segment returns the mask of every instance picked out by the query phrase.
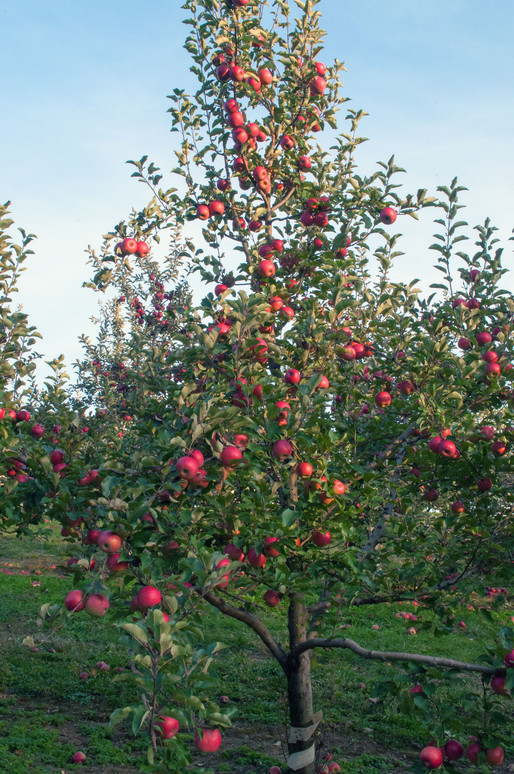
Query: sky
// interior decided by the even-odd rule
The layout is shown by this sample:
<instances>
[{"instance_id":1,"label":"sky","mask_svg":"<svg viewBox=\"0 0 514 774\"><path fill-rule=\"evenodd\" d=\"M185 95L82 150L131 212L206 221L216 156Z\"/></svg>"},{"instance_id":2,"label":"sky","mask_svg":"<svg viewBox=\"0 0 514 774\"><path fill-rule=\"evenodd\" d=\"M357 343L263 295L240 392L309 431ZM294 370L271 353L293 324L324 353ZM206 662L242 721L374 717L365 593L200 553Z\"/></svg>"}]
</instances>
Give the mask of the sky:
<instances>
[{"instance_id":1,"label":"sky","mask_svg":"<svg viewBox=\"0 0 514 774\"><path fill-rule=\"evenodd\" d=\"M44 338L37 348L47 360L63 353L69 365L80 356L79 334L94 332L90 319L98 299L81 284L89 279L85 250L89 244L99 247L102 235L149 198L144 186L129 177L132 170L124 162L148 154L164 171L175 165L166 96L174 87L194 91L189 56L182 47L185 35L184 12L176 0L88 0L87 4L69 0L1 0L3 119L0 128L0 146L3 150L0 201L12 200L11 214L17 224L38 237L20 285L19 301ZM477 0L433 0L423 3L407 0L322 0L319 6L327 34L324 54L317 57L328 64L335 58L345 62L344 92L354 106L370 114L360 126L370 141L362 146L358 159L364 172L392 155L407 172L402 178L408 191L448 184L455 175L469 190L463 198L465 219L474 225L490 217L505 245L505 266L512 268L512 244L506 241L513 229L514 95L512 40L514 5L511 0L496 0L486 6ZM402 218L406 255L398 264L399 279L420 278L425 287L440 277L431 269L432 255L426 251L434 227ZM504 283L514 291L513 278Z\"/></svg>"}]
</instances>

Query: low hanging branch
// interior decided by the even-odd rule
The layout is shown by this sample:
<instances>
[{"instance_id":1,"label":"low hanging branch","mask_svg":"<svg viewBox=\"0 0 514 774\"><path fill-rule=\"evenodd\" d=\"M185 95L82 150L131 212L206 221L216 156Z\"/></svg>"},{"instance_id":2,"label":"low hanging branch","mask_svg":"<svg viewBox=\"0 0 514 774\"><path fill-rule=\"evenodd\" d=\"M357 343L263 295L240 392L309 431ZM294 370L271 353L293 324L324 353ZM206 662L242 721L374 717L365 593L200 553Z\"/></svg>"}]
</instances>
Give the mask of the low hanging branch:
<instances>
[{"instance_id":1,"label":"low hanging branch","mask_svg":"<svg viewBox=\"0 0 514 774\"><path fill-rule=\"evenodd\" d=\"M296 656L306 651L317 647L328 648L345 648L368 660L413 662L465 671L474 672L490 675L496 675L500 673L505 673L505 669L479 664L468 663L444 657L435 657L427 655L396 652L378 651L370 650L361 646L353 640L345 638L335 639L311 638L301 643L294 648L291 654Z\"/></svg>"},{"instance_id":2,"label":"low hanging branch","mask_svg":"<svg viewBox=\"0 0 514 774\"><path fill-rule=\"evenodd\" d=\"M287 655L280 643L275 640L265 625L257 618L247 611L228 604L209 591L202 594L203 598L225 615L232 617L244 623L255 631L269 651L276 659L285 671L287 665Z\"/></svg>"}]
</instances>

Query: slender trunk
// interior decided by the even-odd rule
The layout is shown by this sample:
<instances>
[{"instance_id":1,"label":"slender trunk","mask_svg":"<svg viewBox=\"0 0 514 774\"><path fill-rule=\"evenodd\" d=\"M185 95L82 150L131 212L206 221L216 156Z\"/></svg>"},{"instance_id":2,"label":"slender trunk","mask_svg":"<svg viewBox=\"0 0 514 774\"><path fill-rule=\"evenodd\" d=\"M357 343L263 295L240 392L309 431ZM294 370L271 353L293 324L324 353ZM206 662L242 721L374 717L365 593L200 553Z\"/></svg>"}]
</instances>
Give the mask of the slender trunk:
<instances>
[{"instance_id":1,"label":"slender trunk","mask_svg":"<svg viewBox=\"0 0 514 774\"><path fill-rule=\"evenodd\" d=\"M288 683L288 692L290 723L290 734L288 742L288 771L297 774L314 774L315 770L314 751L314 734L315 730L313 718L311 677L310 670L310 651L306 651L295 658L292 654L294 647L306 639L307 625L307 610L301 594L291 594L288 616L289 640L290 652L286 671Z\"/></svg>"}]
</instances>

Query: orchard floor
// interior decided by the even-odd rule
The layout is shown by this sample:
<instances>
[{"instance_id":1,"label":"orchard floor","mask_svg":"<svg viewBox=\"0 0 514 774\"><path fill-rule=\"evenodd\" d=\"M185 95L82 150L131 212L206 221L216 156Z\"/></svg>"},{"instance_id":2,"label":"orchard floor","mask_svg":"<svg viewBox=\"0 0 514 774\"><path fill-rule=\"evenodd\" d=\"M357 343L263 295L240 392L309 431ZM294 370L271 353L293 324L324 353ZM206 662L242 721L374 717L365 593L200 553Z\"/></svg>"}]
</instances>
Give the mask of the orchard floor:
<instances>
[{"instance_id":1,"label":"orchard floor","mask_svg":"<svg viewBox=\"0 0 514 774\"><path fill-rule=\"evenodd\" d=\"M27 636L39 637L35 615L44 602L60 603L74 582L65 566L74 549L59 538L53 525L47 525L38 538L0 537L0 774L71 774L78 770L86 774L137 774L146 748L145 739L135 738L122 727L111 734L106 727L111 711L134 700L129 684L111 682L113 671L127 667L127 651L118 644L118 634L102 620L83 616L72 617L69 625L32 650L20 642ZM321 753L328 751L341 766L342 774L407 774L428 739L419 733L419 717L399 714L394 701L373 699L373 683L387 678L395 668L384 664L363 662L348 652L317 652L313 665L315 708L323 708L324 721L320 738ZM222 640L227 646L212 665L222 678L224 692L238 711L233 728L223 731L223 746L215 756L195 756L194 762L220 774L266 774L271 764L284 766L286 697L282 674L244 625L227 626L226 620L208 611L210 639ZM493 609L491 622L469 610L461 611L467 628L436 640L427 629L414 638L406 632L411 623L394 616L403 607L375 606L370 621L370 610L357 609L347 618L348 634L363 645L386 650L414 650L475 660L483 652L483 636L493 637L502 623L511 623L512 609L499 616ZM473 677L451 689L450 699L458 706L463 696L479 684ZM514 742L505 738L506 759L504 766L493 770L502 774L514 771ZM69 764L74 751L83 750L87 756L86 766ZM453 771L483 773L491 769L458 764ZM278 635L279 615L270 611L268 624ZM510 714L507 729L512 729L512 701L501 704ZM100 659L110 665L109 673L94 667ZM475 715L470 710L470 732L481 711L478 705ZM88 679L79 679L81 671L89 673Z\"/></svg>"}]
</instances>

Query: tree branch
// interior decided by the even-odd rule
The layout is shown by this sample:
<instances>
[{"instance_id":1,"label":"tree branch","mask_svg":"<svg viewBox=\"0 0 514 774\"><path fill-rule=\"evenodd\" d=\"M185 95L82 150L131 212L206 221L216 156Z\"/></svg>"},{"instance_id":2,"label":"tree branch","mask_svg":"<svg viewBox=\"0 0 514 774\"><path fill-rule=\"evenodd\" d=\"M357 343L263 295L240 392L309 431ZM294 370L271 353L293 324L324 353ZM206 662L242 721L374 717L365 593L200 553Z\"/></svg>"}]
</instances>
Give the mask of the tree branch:
<instances>
[{"instance_id":1,"label":"tree branch","mask_svg":"<svg viewBox=\"0 0 514 774\"><path fill-rule=\"evenodd\" d=\"M252 629L253 629L270 652L276 659L285 671L287 667L287 656L281 644L273 638L266 626L257 618L250 613L240 608L236 608L228 604L212 593L208 591L202 594L204 599L223 613L244 623Z\"/></svg>"},{"instance_id":2,"label":"tree branch","mask_svg":"<svg viewBox=\"0 0 514 774\"><path fill-rule=\"evenodd\" d=\"M391 661L411 661L426 664L430 666L438 666L466 671L477 672L485 674L495 675L502 672L501 668L478 664L467 663L444 657L435 657L428 655L397 652L377 651L370 650L359 645L355 641L346 638L336 639L311 638L295 647L291 655L298 655L304 651L318 647L327 648L345 648L368 660Z\"/></svg>"}]
</instances>

